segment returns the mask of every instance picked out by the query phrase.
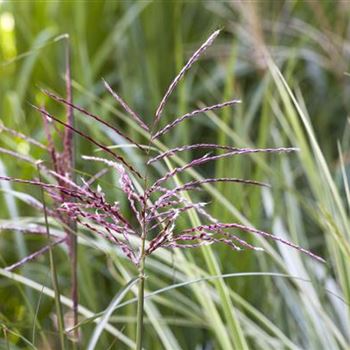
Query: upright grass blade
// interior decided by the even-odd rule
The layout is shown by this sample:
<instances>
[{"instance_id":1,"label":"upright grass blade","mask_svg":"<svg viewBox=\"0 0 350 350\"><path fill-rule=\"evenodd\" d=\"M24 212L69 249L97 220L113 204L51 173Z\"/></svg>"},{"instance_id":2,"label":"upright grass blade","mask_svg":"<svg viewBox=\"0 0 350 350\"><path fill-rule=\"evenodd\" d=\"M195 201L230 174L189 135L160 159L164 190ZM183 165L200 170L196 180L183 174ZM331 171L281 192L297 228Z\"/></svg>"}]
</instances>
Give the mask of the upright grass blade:
<instances>
[{"instance_id":1,"label":"upright grass blade","mask_svg":"<svg viewBox=\"0 0 350 350\"><path fill-rule=\"evenodd\" d=\"M237 349L247 350L249 349L248 344L241 326L239 321L237 315L235 308L229 296L228 288L223 279L221 278L214 282L218 291L220 298L222 302L221 308L223 312L228 326L230 330L229 337L231 340L233 348L239 348ZM219 265L216 258L213 253L210 247L202 247L202 253L210 273L214 275L220 275L221 273ZM198 217L192 214L193 216L191 219L194 224L199 223Z\"/></svg>"},{"instance_id":2,"label":"upright grass blade","mask_svg":"<svg viewBox=\"0 0 350 350\"><path fill-rule=\"evenodd\" d=\"M124 297L137 281L139 277L135 277L128 282L124 287L120 289L111 302L104 312L102 313L101 318L98 323L91 337L86 350L94 350L96 347L99 339L108 321L112 314Z\"/></svg>"},{"instance_id":3,"label":"upright grass blade","mask_svg":"<svg viewBox=\"0 0 350 350\"><path fill-rule=\"evenodd\" d=\"M0 267L0 275L15 281L29 287L30 288L46 295L55 300L55 291L43 285L25 277L11 272L6 271ZM135 348L135 343L121 332L109 323L105 327L106 331L121 341L130 348L133 349ZM81 315L87 318L90 318L94 316L93 312L83 306L79 304L78 306L78 310ZM61 295L60 300L62 304L72 309L73 309L73 301L65 296ZM97 321L94 322L97 323Z\"/></svg>"},{"instance_id":4,"label":"upright grass blade","mask_svg":"<svg viewBox=\"0 0 350 350\"><path fill-rule=\"evenodd\" d=\"M340 282L341 287L345 295L345 299L349 301L349 275L348 263L349 259L348 226L348 220L345 209L341 198L314 132L304 104L299 92L293 93L286 80L275 64L270 61L270 70L275 83L286 111L287 120L282 123L286 130L291 130L287 135L294 139L293 143L298 144L301 149L300 155L303 171L308 181L317 205L320 209L321 215L317 215L315 219L324 230L326 234L326 239L327 245L331 252L330 257L334 260L335 264L336 275ZM347 348L346 342L339 333L336 327L332 327L328 319L323 315L322 319L327 326L321 326L319 316L319 307L316 306L313 312L313 322L314 322L317 336L314 343L319 344L324 341L322 347L335 347L338 340L341 348ZM325 327L329 327L329 332L323 335ZM349 319L347 314L347 324Z\"/></svg>"},{"instance_id":5,"label":"upright grass blade","mask_svg":"<svg viewBox=\"0 0 350 350\"><path fill-rule=\"evenodd\" d=\"M142 350L143 345L144 341L143 337L144 335L144 301L145 279L145 262L146 256L145 251L146 247L147 231L145 216L146 214L144 210L140 223L142 231L141 234L140 260L138 268L139 274L138 294L137 295L138 299L137 310L136 339L136 350ZM145 205L147 200L144 196L143 202Z\"/></svg>"},{"instance_id":6,"label":"upright grass blade","mask_svg":"<svg viewBox=\"0 0 350 350\"><path fill-rule=\"evenodd\" d=\"M9 342L7 333L12 336L17 337L20 339L31 349L37 350L37 349L32 342L29 341L29 340L19 333L10 329L4 325L1 325L6 343L6 350L10 350L12 348L13 350L13 347L10 348L10 344Z\"/></svg>"}]
</instances>

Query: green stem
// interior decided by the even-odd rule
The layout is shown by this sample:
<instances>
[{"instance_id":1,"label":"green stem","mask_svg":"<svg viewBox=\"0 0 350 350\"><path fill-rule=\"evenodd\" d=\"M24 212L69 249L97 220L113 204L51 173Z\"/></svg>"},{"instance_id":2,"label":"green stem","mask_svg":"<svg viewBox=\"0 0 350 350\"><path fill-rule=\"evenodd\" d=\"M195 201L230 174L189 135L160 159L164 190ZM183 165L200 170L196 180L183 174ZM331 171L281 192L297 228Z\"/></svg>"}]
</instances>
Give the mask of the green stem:
<instances>
[{"instance_id":1,"label":"green stem","mask_svg":"<svg viewBox=\"0 0 350 350\"><path fill-rule=\"evenodd\" d=\"M137 316L137 320L136 343L136 350L140 350L142 349L143 341L143 327L144 305L144 283L145 277L144 273L145 261L145 257L144 253L145 249L145 235L142 235L141 258L139 269L139 278L138 293Z\"/></svg>"},{"instance_id":2,"label":"green stem","mask_svg":"<svg viewBox=\"0 0 350 350\"><path fill-rule=\"evenodd\" d=\"M50 269L53 287L55 294L55 303L57 316L57 320L59 333L60 349L63 350L65 349L65 333L64 320L61 302L60 297L60 293L58 280L55 262L53 253L51 245L51 238L48 220L46 203L44 193L43 187L41 187L41 194L43 207L45 224L47 237L49 242L49 253ZM40 165L38 162L37 166L39 181L42 182L40 169Z\"/></svg>"},{"instance_id":3,"label":"green stem","mask_svg":"<svg viewBox=\"0 0 350 350\"><path fill-rule=\"evenodd\" d=\"M77 266L78 262L77 225L74 220L70 220L69 223L68 242L71 267L71 296L73 303L73 328L78 324L78 283ZM66 135L67 139L65 143L64 153L65 151L69 160L69 167L70 177L74 183L76 180L76 173L74 172L76 160L76 147L74 133L70 130L66 130ZM71 68L71 61L70 38L68 35L67 37L65 49L66 53L66 96L69 103L73 103ZM75 120L72 106L67 106L66 121L69 125L74 126ZM74 350L78 348L79 334L79 329L75 327L72 339L72 349Z\"/></svg>"}]
</instances>

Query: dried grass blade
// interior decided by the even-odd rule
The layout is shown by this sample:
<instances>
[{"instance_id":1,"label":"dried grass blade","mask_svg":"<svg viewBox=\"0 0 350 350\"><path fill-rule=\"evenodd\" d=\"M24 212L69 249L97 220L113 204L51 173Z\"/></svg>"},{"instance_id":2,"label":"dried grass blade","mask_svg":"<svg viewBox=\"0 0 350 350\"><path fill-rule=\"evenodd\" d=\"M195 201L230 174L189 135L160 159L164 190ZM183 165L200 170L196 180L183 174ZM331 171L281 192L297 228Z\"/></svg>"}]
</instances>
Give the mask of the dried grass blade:
<instances>
[{"instance_id":1,"label":"dried grass blade","mask_svg":"<svg viewBox=\"0 0 350 350\"><path fill-rule=\"evenodd\" d=\"M18 153L14 151L10 150L0 147L0 153L6 154L23 161L33 164L35 164L35 160L32 158L22 154Z\"/></svg>"}]
</instances>

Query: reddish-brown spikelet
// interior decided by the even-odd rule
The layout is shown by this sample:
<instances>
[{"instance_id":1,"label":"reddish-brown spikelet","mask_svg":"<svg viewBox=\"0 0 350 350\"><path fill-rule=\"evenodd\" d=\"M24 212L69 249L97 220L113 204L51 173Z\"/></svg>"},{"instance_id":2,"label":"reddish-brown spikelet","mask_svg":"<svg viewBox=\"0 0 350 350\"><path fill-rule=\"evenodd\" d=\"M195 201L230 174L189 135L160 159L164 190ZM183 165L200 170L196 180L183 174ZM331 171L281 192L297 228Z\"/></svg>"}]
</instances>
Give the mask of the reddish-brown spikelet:
<instances>
[{"instance_id":1,"label":"reddish-brown spikelet","mask_svg":"<svg viewBox=\"0 0 350 350\"><path fill-rule=\"evenodd\" d=\"M199 109L188 113L176 119L172 122L168 124L162 129L156 133L153 137L153 139L156 139L163 135L169 131L180 123L187 119L189 119L197 116L203 113L214 110L223 108L227 106L231 106L236 104L241 103L241 101L236 99L234 100L228 101L223 103L217 104Z\"/></svg>"},{"instance_id":2,"label":"reddish-brown spikelet","mask_svg":"<svg viewBox=\"0 0 350 350\"><path fill-rule=\"evenodd\" d=\"M209 36L209 37L191 57L172 82L168 88L159 105L156 111L155 115L155 119L153 128L156 127L161 117L162 112L165 106L168 99L175 88L184 75L200 57L213 42L219 34L221 30L217 30Z\"/></svg>"},{"instance_id":3,"label":"reddish-brown spikelet","mask_svg":"<svg viewBox=\"0 0 350 350\"><path fill-rule=\"evenodd\" d=\"M253 233L260 235L264 237L269 238L282 243L300 251L322 262L325 262L325 260L318 256L303 248L302 248L291 242L266 232L250 227L241 224L233 223L216 223L209 225L202 225L188 229L184 230L183 233L187 233L200 232L207 230L208 231L212 231L217 232L218 230L227 229L234 228L239 229L246 232Z\"/></svg>"}]
</instances>

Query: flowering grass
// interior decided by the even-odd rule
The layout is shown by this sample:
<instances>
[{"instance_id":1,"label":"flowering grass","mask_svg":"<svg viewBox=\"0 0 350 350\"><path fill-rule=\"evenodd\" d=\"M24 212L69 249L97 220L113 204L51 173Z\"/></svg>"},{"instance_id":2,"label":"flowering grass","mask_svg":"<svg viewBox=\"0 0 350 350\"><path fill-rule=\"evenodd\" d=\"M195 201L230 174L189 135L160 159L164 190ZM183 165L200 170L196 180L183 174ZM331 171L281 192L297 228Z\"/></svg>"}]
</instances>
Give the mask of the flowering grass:
<instances>
[{"instance_id":1,"label":"flowering grass","mask_svg":"<svg viewBox=\"0 0 350 350\"><path fill-rule=\"evenodd\" d=\"M94 233L101 236L116 245L130 261L138 267L139 277L136 342L136 349L141 350L143 346L144 287L146 259L159 248L168 248L189 249L219 243L224 244L236 251L247 249L259 251L264 249L252 245L231 231L238 229L243 232L255 234L284 244L300 251L319 261L324 262L322 258L287 240L249 226L237 223L224 223L215 218L205 209L206 203L192 201L181 194L209 183L214 184L220 182L267 186L259 181L233 178L212 178L184 183L180 186L171 187L174 178L192 168L224 158L253 153L278 153L295 151L297 148L237 148L227 145L201 143L180 146L159 154L155 157L150 157L150 147L141 146L121 131L98 116L72 103L70 68L69 58L67 61L66 83L67 91L67 100L44 90L45 94L67 107L66 121L63 121L46 111L44 107L33 107L42 114L47 138L48 146L44 147L18 132L6 127L2 129L49 151L53 171L46 168L42 169L57 180L57 185L42 183L39 167L39 181L2 177L0 179L35 185L48 192L53 202L52 216L68 228L65 239L55 240L54 244L66 242L70 250L69 256L72 261L72 298L75 302L73 327L75 331L78 323L77 308L78 299L76 246L76 232L76 223ZM100 188L94 190L92 184L81 178L82 185L73 180L73 133L79 135L98 147L113 159L84 156L85 160L101 162L110 167L118 174L120 189L126 196L133 219L129 220L130 215L122 213L119 202L109 203ZM213 110L235 105L239 101L235 100L199 109L177 118L159 130L162 113L171 94L185 74L211 44L220 32L216 30L191 57L169 86L156 111L153 126L149 127L111 88L105 80L104 85L116 100L139 126L149 133L149 145L187 119ZM94 119L140 149L145 160L144 166L146 170L144 175L125 158L78 129L74 124L73 109L88 117ZM209 154L191 160L180 167L174 168L152 182L148 166L183 152L207 149L227 152L215 155ZM190 211L194 211L206 223L181 230L177 228L177 220ZM53 121L64 125L63 152L59 153L55 147L49 123ZM11 270L31 261L46 251L50 251L50 264L54 267L51 243L4 270ZM60 303L58 297L57 306L61 334L64 327ZM48 212L43 198L43 207L48 238L50 239L47 217ZM56 294L59 294L57 275L55 269L52 271ZM142 190L136 190L137 178L145 184ZM136 237L138 241L136 245L131 243L131 237ZM63 338L61 338L61 348L65 347ZM79 341L76 333L74 342Z\"/></svg>"},{"instance_id":2,"label":"flowering grass","mask_svg":"<svg viewBox=\"0 0 350 350\"><path fill-rule=\"evenodd\" d=\"M74 66L74 104L59 83L57 71L41 77L39 82L49 99L37 91L26 97L40 110L37 116L26 106L27 124L9 121L2 132L2 176L15 175L18 181L3 185L5 210L0 225L6 246L1 274L13 293L20 284L26 286L23 302L30 299L27 305L37 305L38 313L28 311L26 319L33 325L30 330L25 328L9 299L3 315L13 315L16 325L5 319L3 343L30 344L50 349L52 331L69 338L66 347L78 345L88 348L135 348L136 320L135 296L139 294L135 284L144 279L134 278L142 263L140 226L147 220L147 237L145 244L144 312L139 308L146 331L144 348L180 349L210 346L223 349L274 348L347 349L346 320L348 243L346 238L347 214L341 190L343 181L346 189L346 153L342 155L342 178L334 180L338 162L326 163L321 150L326 150L326 158L334 157L327 147L331 142L325 135L327 115L335 115L332 103L323 104L322 110L311 102L322 86L315 79L312 90L299 85L299 78L313 79L320 74L306 74L309 59L328 75L332 70L320 50L313 59L305 49L287 54L286 50L298 37L289 36L288 46L268 47L278 67L248 52L250 43L262 39L249 23L252 9L234 23L227 17L226 31L191 70L183 61L195 48L182 46L182 42L198 41L204 36L200 30L176 36L176 55L162 44L171 42L164 29L157 42L169 64L152 65L152 55L141 51L142 44L135 47L132 56L122 45L131 42L129 34L123 38L123 25L110 35L107 47L119 47L108 59L119 63L111 71L107 61L101 66L97 58L104 59L103 50L96 52L96 62ZM78 238L79 314L78 322L74 321L69 311L74 309L72 302L63 296L70 293L69 234ZM78 152L75 166L69 167L60 143L68 129L74 137ZM59 278L59 293L48 289L49 282L44 278L51 248ZM55 310L47 306L51 298L60 293L66 333L59 331ZM293 18L287 27L275 26L280 34L267 41L282 43L287 29L291 35L304 26L294 26ZM300 246L327 257L327 265L297 252ZM25 241L26 255L14 249L10 230ZM6 210L15 199L21 214L17 219L7 219ZM217 4L211 7L215 18L227 16L229 5ZM74 46L74 62L84 58L84 40L78 40L82 45ZM126 23L134 21L142 7L137 4L128 12ZM169 62L175 57L179 75L167 89L173 68ZM51 244L47 239L42 215L47 212ZM37 178L36 159L46 159L41 165L42 182ZM76 119L73 126L67 119L67 107L73 110ZM141 74L140 56L147 67L147 78ZM38 191L45 187L46 211ZM68 219L79 226L75 233L66 223ZM52 160L53 148L58 159L56 169ZM127 33L136 31L137 25L128 27ZM294 153L286 155L267 154L290 151ZM46 126L39 128L40 114ZM237 47L229 41L238 36ZM126 60L134 68L132 72L127 69ZM122 91L122 99L111 87ZM264 33L271 26L264 22ZM15 164L22 164L19 175ZM194 54L192 64L201 57ZM247 275L245 271L264 271ZM71 328L80 332L73 337ZM191 7L186 6L186 13L191 13ZM317 31L304 31L317 36ZM346 150L346 141L339 149ZM293 144L292 149L281 147ZM244 14L244 6L237 13ZM93 321L99 324L94 330Z\"/></svg>"}]
</instances>

